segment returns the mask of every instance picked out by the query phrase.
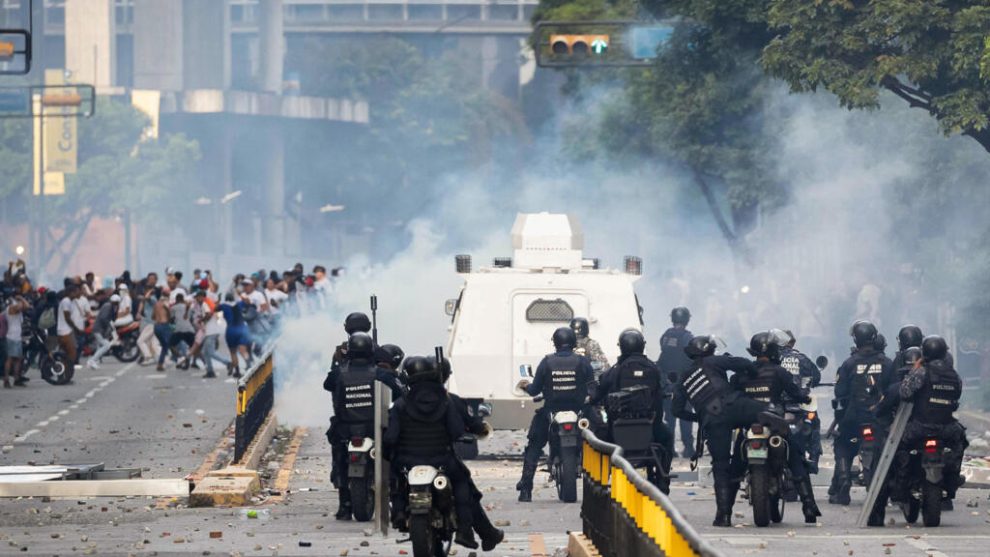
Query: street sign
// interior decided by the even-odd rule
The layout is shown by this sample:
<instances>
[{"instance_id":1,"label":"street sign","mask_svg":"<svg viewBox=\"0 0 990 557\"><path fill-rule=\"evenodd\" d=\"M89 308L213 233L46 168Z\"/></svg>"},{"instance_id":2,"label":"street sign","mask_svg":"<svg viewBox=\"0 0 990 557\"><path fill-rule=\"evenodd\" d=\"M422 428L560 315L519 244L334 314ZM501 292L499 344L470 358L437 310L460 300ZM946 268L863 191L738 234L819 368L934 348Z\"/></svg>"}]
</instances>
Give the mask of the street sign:
<instances>
[{"instance_id":1,"label":"street sign","mask_svg":"<svg viewBox=\"0 0 990 557\"><path fill-rule=\"evenodd\" d=\"M601 67L648 66L671 36L674 28L672 22L647 23L643 22L618 20L601 20L597 21L548 21L537 23L535 30L535 52L538 65L542 67Z\"/></svg>"}]
</instances>

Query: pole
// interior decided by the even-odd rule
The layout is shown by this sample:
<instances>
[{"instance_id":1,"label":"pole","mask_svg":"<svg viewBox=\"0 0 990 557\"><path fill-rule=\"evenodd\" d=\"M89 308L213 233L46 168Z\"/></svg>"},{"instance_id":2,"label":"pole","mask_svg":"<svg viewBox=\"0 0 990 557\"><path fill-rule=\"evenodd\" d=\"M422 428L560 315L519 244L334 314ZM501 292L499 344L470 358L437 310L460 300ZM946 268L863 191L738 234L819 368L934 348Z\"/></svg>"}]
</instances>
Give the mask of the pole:
<instances>
[{"instance_id":1,"label":"pole","mask_svg":"<svg viewBox=\"0 0 990 557\"><path fill-rule=\"evenodd\" d=\"M375 415L374 444L376 452L374 459L375 485L374 491L376 512L375 514L376 528L383 536L387 536L390 521L389 512L389 465L384 456L384 447L383 443L384 431L388 422L387 414L391 401L391 392L382 381L374 381L375 395Z\"/></svg>"},{"instance_id":2,"label":"pole","mask_svg":"<svg viewBox=\"0 0 990 557\"><path fill-rule=\"evenodd\" d=\"M377 316L377 312L378 306L377 296L373 294L370 299L370 302L372 314L372 337L375 345L378 346Z\"/></svg>"}]
</instances>

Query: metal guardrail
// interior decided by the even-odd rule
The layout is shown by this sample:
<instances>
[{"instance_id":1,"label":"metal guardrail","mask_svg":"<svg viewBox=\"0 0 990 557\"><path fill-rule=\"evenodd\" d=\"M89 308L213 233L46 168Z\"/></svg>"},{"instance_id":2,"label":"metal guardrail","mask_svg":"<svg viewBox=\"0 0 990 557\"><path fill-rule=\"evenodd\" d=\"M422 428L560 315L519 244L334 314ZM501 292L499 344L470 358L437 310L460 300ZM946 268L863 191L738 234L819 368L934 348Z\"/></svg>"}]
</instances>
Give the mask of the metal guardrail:
<instances>
[{"instance_id":1,"label":"metal guardrail","mask_svg":"<svg viewBox=\"0 0 990 557\"><path fill-rule=\"evenodd\" d=\"M583 467L584 471L582 509L583 531L605 557L651 557L660 556L679 557L684 556L723 557L695 531L666 495L640 475L632 465L622 457L621 447L600 440L587 428L583 433Z\"/></svg>"},{"instance_id":2,"label":"metal guardrail","mask_svg":"<svg viewBox=\"0 0 990 557\"><path fill-rule=\"evenodd\" d=\"M244 454L270 413L274 405L274 348L270 348L256 360L254 364L239 380L237 390L237 408L235 424L235 446L234 463L239 463Z\"/></svg>"}]
</instances>

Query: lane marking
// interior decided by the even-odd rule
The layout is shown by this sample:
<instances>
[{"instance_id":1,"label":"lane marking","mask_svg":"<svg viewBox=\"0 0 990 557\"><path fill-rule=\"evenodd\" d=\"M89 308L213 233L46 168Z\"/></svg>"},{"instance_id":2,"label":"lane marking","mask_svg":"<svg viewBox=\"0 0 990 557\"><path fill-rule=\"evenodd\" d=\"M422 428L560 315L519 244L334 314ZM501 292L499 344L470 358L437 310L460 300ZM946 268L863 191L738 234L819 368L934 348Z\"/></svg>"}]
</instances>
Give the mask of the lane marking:
<instances>
[{"instance_id":1,"label":"lane marking","mask_svg":"<svg viewBox=\"0 0 990 557\"><path fill-rule=\"evenodd\" d=\"M14 439L14 443L21 443L25 441L29 437L39 432L39 429L30 429L20 436Z\"/></svg>"},{"instance_id":2,"label":"lane marking","mask_svg":"<svg viewBox=\"0 0 990 557\"><path fill-rule=\"evenodd\" d=\"M906 540L908 544L926 553L930 557L948 557L946 554L940 551L933 545L929 543L926 539L909 537Z\"/></svg>"},{"instance_id":3,"label":"lane marking","mask_svg":"<svg viewBox=\"0 0 990 557\"><path fill-rule=\"evenodd\" d=\"M36 429L32 429L19 436L14 439L14 443L23 443L30 436L40 432L40 430L48 426L66 416L93 397L107 386L115 381L116 377L101 376L103 377L90 377L89 380L103 380L101 384L87 392L84 397L79 399L72 405L65 409L59 411L45 420L41 421L36 424ZM136 361L126 365L115 374L118 377L122 376L135 366Z\"/></svg>"},{"instance_id":4,"label":"lane marking","mask_svg":"<svg viewBox=\"0 0 990 557\"><path fill-rule=\"evenodd\" d=\"M549 557L546 551L545 543L542 535L537 533L532 533L528 535L529 550L532 557Z\"/></svg>"}]
</instances>

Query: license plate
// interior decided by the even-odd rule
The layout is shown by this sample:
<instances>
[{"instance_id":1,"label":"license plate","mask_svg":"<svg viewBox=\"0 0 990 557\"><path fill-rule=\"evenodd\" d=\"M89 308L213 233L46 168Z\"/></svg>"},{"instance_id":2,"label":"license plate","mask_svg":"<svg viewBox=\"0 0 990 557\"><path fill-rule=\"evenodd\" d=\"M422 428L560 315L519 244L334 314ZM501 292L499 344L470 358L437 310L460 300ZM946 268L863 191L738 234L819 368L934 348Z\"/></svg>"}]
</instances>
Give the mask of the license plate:
<instances>
[{"instance_id":1,"label":"license plate","mask_svg":"<svg viewBox=\"0 0 990 557\"><path fill-rule=\"evenodd\" d=\"M747 456L752 459L766 459L768 456L768 450L764 448L758 449L748 449Z\"/></svg>"},{"instance_id":2,"label":"license plate","mask_svg":"<svg viewBox=\"0 0 990 557\"><path fill-rule=\"evenodd\" d=\"M578 440L577 436L562 436L560 439L560 443L562 447L573 447L578 445Z\"/></svg>"}]
</instances>

